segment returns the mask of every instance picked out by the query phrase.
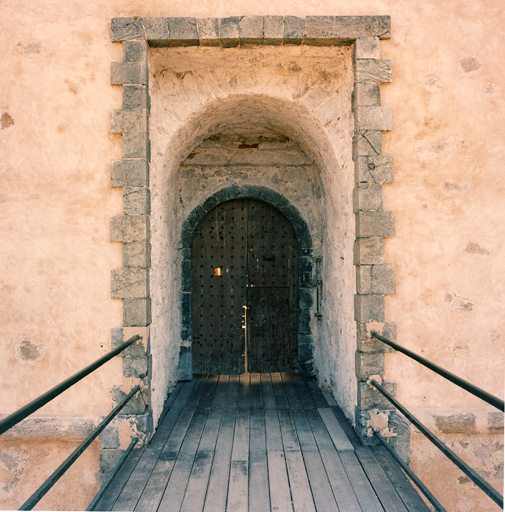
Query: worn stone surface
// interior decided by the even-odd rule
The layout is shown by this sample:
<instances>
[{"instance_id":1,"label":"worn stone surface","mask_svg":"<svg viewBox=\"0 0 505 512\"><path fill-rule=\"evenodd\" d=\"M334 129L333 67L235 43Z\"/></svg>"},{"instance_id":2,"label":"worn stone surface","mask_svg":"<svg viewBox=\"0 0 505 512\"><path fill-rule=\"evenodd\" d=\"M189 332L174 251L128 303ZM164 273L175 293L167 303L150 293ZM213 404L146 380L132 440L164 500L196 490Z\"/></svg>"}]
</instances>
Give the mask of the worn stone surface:
<instances>
[{"instance_id":1,"label":"worn stone surface","mask_svg":"<svg viewBox=\"0 0 505 512\"><path fill-rule=\"evenodd\" d=\"M305 24L303 19L293 16L285 16L284 21L284 44L292 44L296 45L301 44L305 34Z\"/></svg>"},{"instance_id":2,"label":"worn stone surface","mask_svg":"<svg viewBox=\"0 0 505 512\"><path fill-rule=\"evenodd\" d=\"M136 242L141 242L148 241L150 236L149 221L149 217L146 215L121 215L112 217L111 222L111 233L110 237L111 241Z\"/></svg>"},{"instance_id":3,"label":"worn stone surface","mask_svg":"<svg viewBox=\"0 0 505 512\"><path fill-rule=\"evenodd\" d=\"M355 46L354 59L380 59L380 43L378 37L361 37L356 39Z\"/></svg>"},{"instance_id":4,"label":"worn stone surface","mask_svg":"<svg viewBox=\"0 0 505 512\"><path fill-rule=\"evenodd\" d=\"M221 47L226 48L235 47L239 45L239 29L240 17L228 17L226 18L220 18L218 22L219 24L219 39Z\"/></svg>"},{"instance_id":5,"label":"worn stone surface","mask_svg":"<svg viewBox=\"0 0 505 512\"><path fill-rule=\"evenodd\" d=\"M353 159L356 160L360 157L367 156L375 157L381 155L382 151L382 136L380 131L361 129L357 126L357 131L353 138Z\"/></svg>"},{"instance_id":6,"label":"worn stone surface","mask_svg":"<svg viewBox=\"0 0 505 512\"><path fill-rule=\"evenodd\" d=\"M131 158L146 159L150 162L150 143L147 131L134 131L130 132L123 132L123 158Z\"/></svg>"},{"instance_id":7,"label":"worn stone surface","mask_svg":"<svg viewBox=\"0 0 505 512\"><path fill-rule=\"evenodd\" d=\"M369 237L390 237L394 235L394 217L392 212L358 211L356 214L356 236L360 238Z\"/></svg>"},{"instance_id":8,"label":"worn stone surface","mask_svg":"<svg viewBox=\"0 0 505 512\"><path fill-rule=\"evenodd\" d=\"M137 131L142 132L147 132L147 110L142 108L129 108L127 109L119 109L111 111L111 133L135 132Z\"/></svg>"},{"instance_id":9,"label":"worn stone surface","mask_svg":"<svg viewBox=\"0 0 505 512\"><path fill-rule=\"evenodd\" d=\"M122 187L124 186L139 187L149 186L149 165L147 159L126 159L113 162L111 168L111 187Z\"/></svg>"},{"instance_id":10,"label":"worn stone surface","mask_svg":"<svg viewBox=\"0 0 505 512\"><path fill-rule=\"evenodd\" d=\"M264 32L264 17L260 16L243 16L239 22L239 33L240 45L244 47L251 45L256 45L263 44Z\"/></svg>"},{"instance_id":11,"label":"worn stone surface","mask_svg":"<svg viewBox=\"0 0 505 512\"><path fill-rule=\"evenodd\" d=\"M124 109L130 109L138 108L149 109L149 99L148 90L145 85L123 85L122 89L122 93L123 97L122 105Z\"/></svg>"},{"instance_id":12,"label":"worn stone surface","mask_svg":"<svg viewBox=\"0 0 505 512\"><path fill-rule=\"evenodd\" d=\"M361 238L355 241L354 246L354 265L363 265L382 264L384 261L384 242L383 237Z\"/></svg>"},{"instance_id":13,"label":"worn stone surface","mask_svg":"<svg viewBox=\"0 0 505 512\"><path fill-rule=\"evenodd\" d=\"M284 16L264 16L264 45L282 45L284 36Z\"/></svg>"},{"instance_id":14,"label":"worn stone surface","mask_svg":"<svg viewBox=\"0 0 505 512\"><path fill-rule=\"evenodd\" d=\"M140 327L150 325L151 321L151 298L136 298L132 299L123 299L123 326L138 326Z\"/></svg>"},{"instance_id":15,"label":"worn stone surface","mask_svg":"<svg viewBox=\"0 0 505 512\"><path fill-rule=\"evenodd\" d=\"M356 351L356 367L355 365L356 377L361 381L367 381L371 375L379 375L384 378L385 361L384 354L379 352L375 353L367 353Z\"/></svg>"},{"instance_id":16,"label":"worn stone surface","mask_svg":"<svg viewBox=\"0 0 505 512\"><path fill-rule=\"evenodd\" d=\"M217 18L209 17L204 18L197 18L196 22L199 38L199 42L201 46L219 46L219 27Z\"/></svg>"},{"instance_id":17,"label":"worn stone surface","mask_svg":"<svg viewBox=\"0 0 505 512\"><path fill-rule=\"evenodd\" d=\"M378 184L363 184L355 187L353 195L353 202L354 212L361 211L373 211L382 210L383 206L382 199L382 186Z\"/></svg>"},{"instance_id":18,"label":"worn stone surface","mask_svg":"<svg viewBox=\"0 0 505 512\"><path fill-rule=\"evenodd\" d=\"M365 323L373 321L380 322L385 322L384 299L384 295L369 295L355 295L355 309L354 313L356 322Z\"/></svg>"},{"instance_id":19,"label":"worn stone surface","mask_svg":"<svg viewBox=\"0 0 505 512\"><path fill-rule=\"evenodd\" d=\"M123 189L123 205L125 214L144 214L149 215L151 202L149 189L142 187L131 187L125 186Z\"/></svg>"},{"instance_id":20,"label":"worn stone surface","mask_svg":"<svg viewBox=\"0 0 505 512\"><path fill-rule=\"evenodd\" d=\"M170 46L174 47L179 46L195 46L198 42L198 32L195 18L187 17L176 17L172 18L168 18L168 28L170 35Z\"/></svg>"},{"instance_id":21,"label":"worn stone surface","mask_svg":"<svg viewBox=\"0 0 505 512\"><path fill-rule=\"evenodd\" d=\"M123 267L130 267L151 268L151 243L135 242L130 243L123 243Z\"/></svg>"},{"instance_id":22,"label":"worn stone surface","mask_svg":"<svg viewBox=\"0 0 505 512\"><path fill-rule=\"evenodd\" d=\"M141 21L141 24L144 29L145 34L144 36L147 41L149 41L149 45L155 47L164 47L168 46L169 32L167 18L144 17Z\"/></svg>"},{"instance_id":23,"label":"worn stone surface","mask_svg":"<svg viewBox=\"0 0 505 512\"><path fill-rule=\"evenodd\" d=\"M149 297L149 272L147 269L129 268L120 268L112 271L111 290L112 298L126 298L130 299L135 298L145 298Z\"/></svg>"},{"instance_id":24,"label":"worn stone surface","mask_svg":"<svg viewBox=\"0 0 505 512\"><path fill-rule=\"evenodd\" d=\"M364 83L356 82L355 85L352 96L352 101L353 111L355 111L358 106L379 106L381 102L380 99L380 89L378 84L374 83Z\"/></svg>"},{"instance_id":25,"label":"worn stone surface","mask_svg":"<svg viewBox=\"0 0 505 512\"><path fill-rule=\"evenodd\" d=\"M476 433L476 419L474 414L470 413L460 414L438 416L434 414L435 424L437 429L442 432L448 434L462 433L467 434Z\"/></svg>"},{"instance_id":26,"label":"worn stone surface","mask_svg":"<svg viewBox=\"0 0 505 512\"><path fill-rule=\"evenodd\" d=\"M391 61L387 60L360 59L355 62L355 78L356 82L366 82L387 83L392 81L392 76Z\"/></svg>"},{"instance_id":27,"label":"worn stone surface","mask_svg":"<svg viewBox=\"0 0 505 512\"><path fill-rule=\"evenodd\" d=\"M142 379L148 374L148 357L132 357L128 356L123 358L123 373L125 377L137 378Z\"/></svg>"},{"instance_id":28,"label":"worn stone surface","mask_svg":"<svg viewBox=\"0 0 505 512\"><path fill-rule=\"evenodd\" d=\"M356 183L375 183L380 184L393 182L393 157L389 156L378 155L376 156L359 156L355 162L355 179Z\"/></svg>"},{"instance_id":29,"label":"worn stone surface","mask_svg":"<svg viewBox=\"0 0 505 512\"><path fill-rule=\"evenodd\" d=\"M359 128L361 130L370 130L389 131L393 129L393 122L392 109L391 107L369 106L362 106L358 105L355 109L355 123Z\"/></svg>"},{"instance_id":30,"label":"worn stone surface","mask_svg":"<svg viewBox=\"0 0 505 512\"><path fill-rule=\"evenodd\" d=\"M144 38L144 31L139 18L129 17L124 17L120 18L112 18L111 23L111 31L112 29L111 37L112 41L117 42Z\"/></svg>"},{"instance_id":31,"label":"worn stone surface","mask_svg":"<svg viewBox=\"0 0 505 512\"><path fill-rule=\"evenodd\" d=\"M136 84L147 85L148 73L146 62L112 62L111 67L111 85Z\"/></svg>"},{"instance_id":32,"label":"worn stone surface","mask_svg":"<svg viewBox=\"0 0 505 512\"><path fill-rule=\"evenodd\" d=\"M392 404L378 391L366 382L358 381L358 407L362 410L376 409L385 410L392 410L393 408ZM385 382L380 385L391 395L396 399L396 391L397 385L394 383Z\"/></svg>"},{"instance_id":33,"label":"worn stone surface","mask_svg":"<svg viewBox=\"0 0 505 512\"><path fill-rule=\"evenodd\" d=\"M396 341L396 325L390 322L386 323L373 321L375 322L361 323L357 323L357 347L358 351L367 353L372 352L396 352L392 348L371 336L370 332L374 331L387 338L392 341Z\"/></svg>"},{"instance_id":34,"label":"worn stone surface","mask_svg":"<svg viewBox=\"0 0 505 512\"><path fill-rule=\"evenodd\" d=\"M124 41L122 45L123 53L123 62L143 62L147 60L147 52L148 50L146 41Z\"/></svg>"}]
</instances>

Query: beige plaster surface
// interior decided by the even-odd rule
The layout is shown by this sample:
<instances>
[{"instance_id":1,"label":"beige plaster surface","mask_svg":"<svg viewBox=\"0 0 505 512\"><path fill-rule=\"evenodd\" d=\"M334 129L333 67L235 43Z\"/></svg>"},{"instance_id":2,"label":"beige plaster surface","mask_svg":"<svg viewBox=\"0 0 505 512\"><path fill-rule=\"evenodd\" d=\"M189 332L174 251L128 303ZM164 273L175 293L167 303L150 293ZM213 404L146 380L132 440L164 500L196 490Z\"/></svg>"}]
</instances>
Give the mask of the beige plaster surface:
<instances>
[{"instance_id":1,"label":"beige plaster surface","mask_svg":"<svg viewBox=\"0 0 505 512\"><path fill-rule=\"evenodd\" d=\"M121 46L110 42L110 18L118 16L210 16L287 14L296 16L382 14L392 16L392 40L380 42L382 57L393 61L393 83L381 87L382 104L394 108L394 129L383 137L383 154L394 156L395 183L384 187L384 209L395 211L396 236L386 241L385 263L396 265L396 294L386 298L386 318L396 323L399 342L503 398L504 347L502 321L504 308L505 258L503 162L505 158L503 55L505 18L501 0L466 0L397 2L392 0L314 1L184 1L46 0L4 0L0 6L2 56L0 63L0 330L1 357L0 413L8 413L103 354L110 346L110 328L121 325L121 301L110 299L110 270L121 266L121 244L109 242L109 217L122 213L121 191L110 187L109 162L121 158L121 137L110 133L109 112L121 104L120 88L110 86L110 61L121 61ZM398 384L398 397L409 407L465 410L482 404L397 354L386 354L386 377ZM114 361L81 386L39 413L50 416L96 417L111 409L110 388L122 381L122 363ZM338 367L334 360L326 362L328 373L349 384L338 389L348 413L356 393L351 366ZM453 510L478 510L483 496L466 491L454 504ZM412 465L422 469L426 452L420 439L412 438ZM436 476L450 471L436 462L429 477L442 495L447 490ZM336 214L342 206L333 190L327 190L327 214ZM328 253L340 258L338 236L332 231L327 241ZM353 298L328 295L326 306L332 311ZM70 509L77 486L60 498L59 506ZM172 376L165 374L156 399L159 405ZM344 266L331 268L334 280L340 279ZM480 447L471 443L468 449L477 452ZM154 371L161 372L167 365L159 364ZM162 276L167 283L172 269ZM457 484L465 490L472 484ZM167 324L177 319L168 315ZM348 329L342 335L354 336Z\"/></svg>"}]
</instances>

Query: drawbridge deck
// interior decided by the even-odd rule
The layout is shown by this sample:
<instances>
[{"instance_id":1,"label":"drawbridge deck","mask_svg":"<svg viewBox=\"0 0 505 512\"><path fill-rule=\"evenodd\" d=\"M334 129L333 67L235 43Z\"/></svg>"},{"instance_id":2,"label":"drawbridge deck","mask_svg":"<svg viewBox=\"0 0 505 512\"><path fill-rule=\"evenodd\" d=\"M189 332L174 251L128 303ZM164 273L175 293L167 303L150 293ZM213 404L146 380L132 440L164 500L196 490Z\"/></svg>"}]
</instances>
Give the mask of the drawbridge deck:
<instances>
[{"instance_id":1,"label":"drawbridge deck","mask_svg":"<svg viewBox=\"0 0 505 512\"><path fill-rule=\"evenodd\" d=\"M292 372L233 376L197 376L190 382L179 384L169 400L170 407L148 447L133 451L98 504L95 510L193 512L230 511L323 512L330 511L353 512L408 512L429 510L400 469L383 447L364 447L332 398L320 390L315 382Z\"/></svg>"}]
</instances>

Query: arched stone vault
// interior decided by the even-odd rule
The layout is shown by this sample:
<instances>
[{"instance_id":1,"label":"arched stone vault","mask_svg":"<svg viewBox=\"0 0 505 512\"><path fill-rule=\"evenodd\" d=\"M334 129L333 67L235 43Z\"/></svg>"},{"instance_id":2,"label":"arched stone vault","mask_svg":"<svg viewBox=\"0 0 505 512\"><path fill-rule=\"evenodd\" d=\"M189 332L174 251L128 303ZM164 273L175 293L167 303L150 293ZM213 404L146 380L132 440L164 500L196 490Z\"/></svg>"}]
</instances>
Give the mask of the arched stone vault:
<instances>
[{"instance_id":1,"label":"arched stone vault","mask_svg":"<svg viewBox=\"0 0 505 512\"><path fill-rule=\"evenodd\" d=\"M123 242L124 254L123 267L113 271L112 296L123 300L124 327L114 330L116 340L130 332L143 331L147 372L144 382L147 409L130 411L152 419L143 423L149 431L158 420L167 388L174 383L180 344L181 310L173 307L184 287L180 277L185 248L180 243L184 218L177 218L181 209L173 181L180 164L196 146L213 134L271 129L296 141L319 169L324 240L318 250L323 263L324 299L321 321L316 348L316 367L320 383L332 391L348 416L356 405L356 427L363 436L367 433L368 410L390 408L365 382L372 374L384 375L384 348L369 338L373 328L394 338L394 325L384 322L384 293L394 293L394 269L383 261L383 237L393 236L393 214L382 211L382 183L392 181L392 158L382 156L381 131L391 129L391 110L380 106L379 83L391 81L390 61L380 60L379 39L389 38L389 17L239 17L222 19L162 18L121 18L113 20L112 41L123 42L123 62L112 64L112 84L123 86L123 108L112 112L112 132L123 134L123 159L112 165L112 185L123 187L125 212L111 220L111 240ZM220 77L213 71L230 60L243 58L247 53L264 56L270 63L285 55L301 60L314 70L320 60L318 80L292 86L288 75L298 68L280 65L273 77L285 78L286 87L249 79L246 72L233 83L202 81L202 76ZM201 62L214 51L223 51L204 74L196 64L184 73L173 68L196 55ZM163 92L161 76L170 85L171 101L158 101ZM331 56L340 58L340 72L330 75L325 68L331 67ZM202 202L202 197L194 197L194 204L183 206L191 212ZM257 61L248 73L261 73L263 68ZM168 65L159 66L165 51ZM172 47L170 51L147 48Z\"/></svg>"}]
</instances>

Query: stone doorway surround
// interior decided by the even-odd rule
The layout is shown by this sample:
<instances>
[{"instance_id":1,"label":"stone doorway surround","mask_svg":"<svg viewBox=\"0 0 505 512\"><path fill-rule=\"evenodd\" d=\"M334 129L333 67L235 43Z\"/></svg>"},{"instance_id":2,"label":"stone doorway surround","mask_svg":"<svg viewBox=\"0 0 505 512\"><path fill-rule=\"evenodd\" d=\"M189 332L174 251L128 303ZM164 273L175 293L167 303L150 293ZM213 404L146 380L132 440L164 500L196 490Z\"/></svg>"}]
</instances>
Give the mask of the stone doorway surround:
<instances>
[{"instance_id":1,"label":"stone doorway surround","mask_svg":"<svg viewBox=\"0 0 505 512\"><path fill-rule=\"evenodd\" d=\"M111 241L123 243L123 267L112 270L112 298L123 300L123 326L112 330L112 346L138 332L144 336L143 345L131 348L124 356L124 373L132 387L139 379L143 387L143 396L125 412L135 424L135 430L143 432L148 439L153 433L153 421L150 400L151 359L149 344L149 326L151 322L151 302L149 286L150 252L150 203L149 180L150 149L149 130L148 47L212 46L226 48L260 45L354 46L354 91L352 97L352 108L354 115L353 157L355 169L355 184L353 202L355 224L354 263L356 267L356 293L354 303L357 338L355 371L357 378L356 430L364 437L370 434L371 410L390 411L390 404L366 382L372 374L384 380L384 345L371 339L370 330L377 330L390 338L395 339L395 324L385 322L384 295L395 293L394 266L384 264L383 238L395 235L393 212L383 211L382 184L393 182L392 157L382 155L381 132L392 130L392 110L381 106L379 84L391 82L391 61L380 59L380 40L390 39L390 16L309 16L302 18L287 16L246 16L223 18L113 18L112 23L112 41L123 43L123 62L112 62L111 85L122 86L122 108L111 111L111 132L123 135L123 159L112 163L111 185L123 188L124 214L111 218ZM388 424L399 434L394 440L408 449L408 430L391 411ZM118 401L128 390L126 386L113 390L113 398ZM386 382L386 387L394 394L395 384ZM104 443L101 447L113 450L117 445Z\"/></svg>"}]
</instances>

